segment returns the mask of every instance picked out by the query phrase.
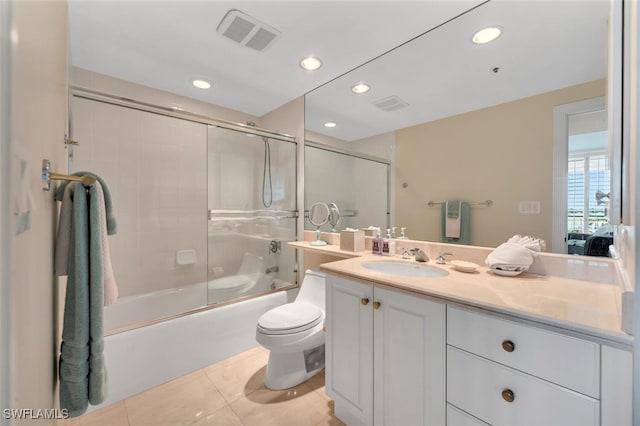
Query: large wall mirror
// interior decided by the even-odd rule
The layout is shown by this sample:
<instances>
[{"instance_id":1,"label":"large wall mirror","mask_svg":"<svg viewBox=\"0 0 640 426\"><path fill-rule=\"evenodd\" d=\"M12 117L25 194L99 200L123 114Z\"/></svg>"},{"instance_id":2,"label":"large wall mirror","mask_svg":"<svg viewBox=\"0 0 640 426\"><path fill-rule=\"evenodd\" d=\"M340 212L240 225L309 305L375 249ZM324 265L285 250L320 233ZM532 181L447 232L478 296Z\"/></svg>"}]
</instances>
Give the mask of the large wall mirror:
<instances>
[{"instance_id":1,"label":"large wall mirror","mask_svg":"<svg viewBox=\"0 0 640 426\"><path fill-rule=\"evenodd\" d=\"M619 53L611 45L608 22L613 9L609 0L583 1L489 1L481 4L378 58L305 95L305 127L308 132L362 147L382 134L394 136L392 225L409 228L411 238L432 241L441 241L441 203L450 200L470 201L470 244L495 247L515 234L530 235L547 240L547 250L562 253L605 255L611 239L599 241L605 252L590 253L587 238L597 233L610 238L608 223L619 221L620 148L619 133L607 107L620 97L609 75L611 62ZM501 35L485 45L472 42L474 32L487 27L499 27ZM351 87L364 82L371 88L366 93L354 94ZM334 122L336 127L324 127L327 122ZM306 167L321 167L307 162Z\"/></svg>"}]
</instances>

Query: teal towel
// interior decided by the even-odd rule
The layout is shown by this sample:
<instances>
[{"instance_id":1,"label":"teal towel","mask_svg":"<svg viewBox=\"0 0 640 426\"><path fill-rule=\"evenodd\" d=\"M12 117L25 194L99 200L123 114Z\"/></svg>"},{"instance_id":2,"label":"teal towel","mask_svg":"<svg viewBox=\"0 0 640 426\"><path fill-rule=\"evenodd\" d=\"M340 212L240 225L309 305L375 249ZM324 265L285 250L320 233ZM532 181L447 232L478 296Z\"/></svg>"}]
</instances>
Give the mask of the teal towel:
<instances>
[{"instance_id":1,"label":"teal towel","mask_svg":"<svg viewBox=\"0 0 640 426\"><path fill-rule=\"evenodd\" d=\"M61 350L59 366L60 386L60 407L68 411L70 417L77 417L85 412L89 404L101 404L105 400L106 378L103 355L104 345L103 311L104 299L104 273L101 260L102 240L100 225L98 188L94 185L86 188L80 183L73 182L73 216L71 230L71 240L67 286L65 302Z\"/></svg>"},{"instance_id":2,"label":"teal towel","mask_svg":"<svg viewBox=\"0 0 640 426\"><path fill-rule=\"evenodd\" d=\"M470 228L469 224L470 220L470 207L469 202L463 202L459 203L456 199L449 201L449 211L447 211L446 203L442 201L441 208L441 241L446 243L463 244L469 244L470 238ZM459 213L460 217L460 238L446 238L446 221L447 217L452 218L456 218ZM454 216L448 216L450 212L458 213ZM460 206L459 211L458 210L458 205Z\"/></svg>"},{"instance_id":3,"label":"teal towel","mask_svg":"<svg viewBox=\"0 0 640 426\"><path fill-rule=\"evenodd\" d=\"M117 231L117 226L112 204L111 195L107 186L103 179L95 174L90 172L79 171L72 174L72 175L77 176L90 175L95 177L102 187L105 203L105 207L107 226L107 235L115 235ZM65 188L71 181L62 181L56 191L55 197L57 201L62 201Z\"/></svg>"}]
</instances>

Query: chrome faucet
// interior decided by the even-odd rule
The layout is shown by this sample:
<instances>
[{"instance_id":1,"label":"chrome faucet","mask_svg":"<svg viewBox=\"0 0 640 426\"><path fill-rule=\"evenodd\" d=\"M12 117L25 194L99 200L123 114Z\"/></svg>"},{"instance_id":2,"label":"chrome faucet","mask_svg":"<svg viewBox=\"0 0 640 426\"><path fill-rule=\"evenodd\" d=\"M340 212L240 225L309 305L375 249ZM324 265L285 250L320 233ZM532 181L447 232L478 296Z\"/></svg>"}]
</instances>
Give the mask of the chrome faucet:
<instances>
[{"instance_id":1,"label":"chrome faucet","mask_svg":"<svg viewBox=\"0 0 640 426\"><path fill-rule=\"evenodd\" d=\"M445 264L446 262L445 256L451 256L454 254L446 252L440 252L436 259L436 263L439 264Z\"/></svg>"},{"instance_id":2,"label":"chrome faucet","mask_svg":"<svg viewBox=\"0 0 640 426\"><path fill-rule=\"evenodd\" d=\"M429 259L425 251L419 248L414 248L409 251L415 256L415 260L418 262L427 262Z\"/></svg>"}]
</instances>

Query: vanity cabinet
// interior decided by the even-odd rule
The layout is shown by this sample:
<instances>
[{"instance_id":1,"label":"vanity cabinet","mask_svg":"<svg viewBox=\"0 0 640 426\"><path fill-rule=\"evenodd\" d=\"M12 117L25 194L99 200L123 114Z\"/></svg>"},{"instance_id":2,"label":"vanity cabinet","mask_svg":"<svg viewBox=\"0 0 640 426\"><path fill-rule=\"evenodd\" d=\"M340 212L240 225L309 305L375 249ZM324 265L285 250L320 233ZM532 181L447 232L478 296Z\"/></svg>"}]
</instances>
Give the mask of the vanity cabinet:
<instances>
[{"instance_id":1,"label":"vanity cabinet","mask_svg":"<svg viewBox=\"0 0 640 426\"><path fill-rule=\"evenodd\" d=\"M377 287L373 285L328 274L326 284L326 392L335 402L336 416L349 425L426 425L443 426L445 421L445 305L419 296Z\"/></svg>"},{"instance_id":2,"label":"vanity cabinet","mask_svg":"<svg viewBox=\"0 0 640 426\"><path fill-rule=\"evenodd\" d=\"M534 326L448 305L447 312L447 395L448 413L454 409L460 410L449 417L447 424L453 426L472 424L476 424L532 426L542 425L575 426L619 426L631 424L630 381L624 378L624 371L630 373L630 359L624 351L579 338ZM624 392L629 393L629 403L624 402ZM611 380L615 372L623 372L615 380Z\"/></svg>"},{"instance_id":3,"label":"vanity cabinet","mask_svg":"<svg viewBox=\"0 0 640 426\"><path fill-rule=\"evenodd\" d=\"M632 353L630 347L568 330L482 309L435 301L422 295L328 273L326 284L326 392L335 402L335 415L348 425L525 426L632 426Z\"/></svg>"}]
</instances>

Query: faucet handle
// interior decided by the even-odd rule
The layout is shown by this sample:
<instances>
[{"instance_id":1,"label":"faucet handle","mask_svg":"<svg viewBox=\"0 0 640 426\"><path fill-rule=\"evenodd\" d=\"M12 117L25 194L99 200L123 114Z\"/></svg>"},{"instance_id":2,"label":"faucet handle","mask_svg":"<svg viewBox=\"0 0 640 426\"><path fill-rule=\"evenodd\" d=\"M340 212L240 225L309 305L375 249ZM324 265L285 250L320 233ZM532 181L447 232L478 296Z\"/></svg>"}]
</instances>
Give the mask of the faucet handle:
<instances>
[{"instance_id":1,"label":"faucet handle","mask_svg":"<svg viewBox=\"0 0 640 426\"><path fill-rule=\"evenodd\" d=\"M404 247L402 247L401 250L402 258L405 259L410 259L410 254L411 256L410 250Z\"/></svg>"},{"instance_id":2,"label":"faucet handle","mask_svg":"<svg viewBox=\"0 0 640 426\"><path fill-rule=\"evenodd\" d=\"M445 264L446 262L445 256L451 256L454 254L452 253L444 252L440 252L436 259L436 263L439 264Z\"/></svg>"}]
</instances>

